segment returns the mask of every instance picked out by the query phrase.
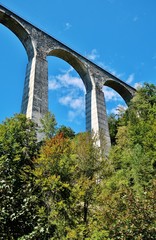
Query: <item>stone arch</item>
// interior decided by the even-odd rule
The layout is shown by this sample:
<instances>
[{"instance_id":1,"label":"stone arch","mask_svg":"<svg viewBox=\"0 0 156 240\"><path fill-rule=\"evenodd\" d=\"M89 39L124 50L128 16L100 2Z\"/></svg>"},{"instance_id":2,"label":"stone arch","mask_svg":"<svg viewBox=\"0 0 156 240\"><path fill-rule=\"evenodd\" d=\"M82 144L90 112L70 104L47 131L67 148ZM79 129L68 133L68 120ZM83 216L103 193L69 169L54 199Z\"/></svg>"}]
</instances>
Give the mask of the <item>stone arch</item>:
<instances>
[{"instance_id":1,"label":"stone arch","mask_svg":"<svg viewBox=\"0 0 156 240\"><path fill-rule=\"evenodd\" d=\"M1 8L0 11L0 23L2 24L13 32L21 42L25 49L29 60L34 56L35 50L34 50L35 48L33 43L29 32L23 24L14 16L9 13L11 12L4 12Z\"/></svg>"},{"instance_id":2,"label":"stone arch","mask_svg":"<svg viewBox=\"0 0 156 240\"><path fill-rule=\"evenodd\" d=\"M125 82L124 84L118 80L118 81L111 79L110 79L106 81L104 85L109 87L116 91L119 95L123 98L127 105L129 105L130 101L133 97L136 90L131 87L131 89L129 89L129 87Z\"/></svg>"},{"instance_id":3,"label":"stone arch","mask_svg":"<svg viewBox=\"0 0 156 240\"><path fill-rule=\"evenodd\" d=\"M87 72L87 68L85 64L76 56L72 53L66 50L61 48L56 48L58 49L54 49L47 55L50 56L54 56L60 58L70 64L76 71L79 75L83 82L86 89L86 91L91 88L92 85L89 77L88 76Z\"/></svg>"}]
</instances>

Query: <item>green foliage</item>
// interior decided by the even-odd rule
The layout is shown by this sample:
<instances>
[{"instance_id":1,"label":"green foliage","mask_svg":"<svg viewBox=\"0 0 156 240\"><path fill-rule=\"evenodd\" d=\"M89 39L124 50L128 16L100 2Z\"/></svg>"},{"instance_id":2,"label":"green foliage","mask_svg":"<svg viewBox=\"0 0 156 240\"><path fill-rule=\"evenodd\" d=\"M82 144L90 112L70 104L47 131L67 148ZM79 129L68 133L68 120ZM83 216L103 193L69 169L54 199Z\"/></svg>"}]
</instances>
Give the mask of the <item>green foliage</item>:
<instances>
[{"instance_id":1,"label":"green foliage","mask_svg":"<svg viewBox=\"0 0 156 240\"><path fill-rule=\"evenodd\" d=\"M44 203L44 209L43 207L39 209L40 218L43 226L43 222L45 222L43 231L45 235L50 233L51 239L96 239L95 236L97 231L96 227L98 226L97 220L93 221L92 217L96 211L96 196L100 190L100 186L96 183L102 178L104 171L100 171L104 161L101 155L99 149L95 144L95 139L88 133L78 134L73 140L66 138L65 139L63 134L56 135L45 143L41 150L40 156L36 160L36 167L34 171L36 178L36 184L41 187L42 191L41 195ZM101 235L99 233L99 240Z\"/></svg>"},{"instance_id":2,"label":"green foliage","mask_svg":"<svg viewBox=\"0 0 156 240\"><path fill-rule=\"evenodd\" d=\"M154 216L155 212L154 203L156 199L154 186L156 169L155 170L156 152L156 146L155 142L156 130L156 123L155 119L156 113L156 87L153 85L145 84L142 88L138 90L129 107L119 120L119 125L116 137L116 145L111 149L110 158L114 166L114 173L110 179L104 184L105 192L101 195L103 199L108 199L107 204L107 208L103 209L104 217L106 219L109 212L109 217L106 223L110 226L109 235L111 238L124 239L154 239L156 234L156 224ZM109 195L111 192L111 198Z\"/></svg>"},{"instance_id":3,"label":"green foliage","mask_svg":"<svg viewBox=\"0 0 156 240\"><path fill-rule=\"evenodd\" d=\"M112 191L106 183L104 186L105 188L99 197L99 201L100 211L99 215L103 226L107 229L108 233L108 237L111 239L155 239L156 230L156 226L155 213L156 215L155 202L156 199L155 194L155 183L154 181L150 188L146 189L146 190L141 198L135 195L135 192L130 188L122 185L117 189Z\"/></svg>"},{"instance_id":4,"label":"green foliage","mask_svg":"<svg viewBox=\"0 0 156 240\"><path fill-rule=\"evenodd\" d=\"M55 115L50 112L47 112L43 118L42 120L41 118L41 127L39 131L44 134L46 139L49 139L55 135L56 131L56 127L57 123L55 117Z\"/></svg>"},{"instance_id":5,"label":"green foliage","mask_svg":"<svg viewBox=\"0 0 156 240\"><path fill-rule=\"evenodd\" d=\"M57 134L58 134L62 133L65 138L70 138L71 139L75 137L75 132L69 127L67 127L63 125L61 126L57 129Z\"/></svg>"},{"instance_id":6,"label":"green foliage","mask_svg":"<svg viewBox=\"0 0 156 240\"><path fill-rule=\"evenodd\" d=\"M42 147L40 155L36 160L36 168L34 171L36 178L36 184L41 187L42 191L41 190L41 195L44 202L44 209L43 207L39 209L39 214L43 213L40 215L42 222L45 222L43 229L44 236L49 233L52 239L66 239L62 236L65 236L67 231L66 228L68 225L72 224L73 220L72 217L72 213L70 209L71 202L70 197L71 188L72 184L72 176L74 168L71 156L70 140L63 137L63 134L59 134L49 140L48 139L43 147Z\"/></svg>"},{"instance_id":7,"label":"green foliage","mask_svg":"<svg viewBox=\"0 0 156 240\"><path fill-rule=\"evenodd\" d=\"M125 114L120 120L120 127L118 128L117 139L117 144L112 150L111 156L117 170L124 169L126 173L126 178L129 179L129 184L138 192L149 184L155 176L156 147L156 123L155 119L156 113L156 87L153 85L145 84L145 86L139 89L136 95L133 99L130 105Z\"/></svg>"},{"instance_id":8,"label":"green foliage","mask_svg":"<svg viewBox=\"0 0 156 240\"><path fill-rule=\"evenodd\" d=\"M156 196L156 184L155 180L156 166L156 87L153 85L146 84L138 90L129 107L125 112L122 111L118 117L112 115L108 118L113 146L109 155L105 158L102 147L97 146L97 138L95 134L83 133L76 135L69 127L61 126L56 132L56 121L53 114L48 113L43 122L43 130L46 136L45 141L39 147L36 137L36 128L33 122L28 119L23 115L17 115L0 125L0 172L1 176L0 195L1 206L0 225L0 234L1 239L15 239L22 240L31 239L50 240L54 239L63 240L106 240L121 239L126 240L131 239L142 240L155 239L156 233L156 222L155 218L156 212L155 206Z\"/></svg>"},{"instance_id":9,"label":"green foliage","mask_svg":"<svg viewBox=\"0 0 156 240\"><path fill-rule=\"evenodd\" d=\"M34 166L33 161L37 154L37 143L35 127L34 123L28 119L23 115L15 115L13 118L7 119L4 123L0 125L0 178L1 182L0 189L1 214L0 219L0 233L1 239L16 239L21 236L32 231L36 220L35 215L34 203L36 198L33 192L33 176L31 172Z\"/></svg>"},{"instance_id":10,"label":"green foliage","mask_svg":"<svg viewBox=\"0 0 156 240\"><path fill-rule=\"evenodd\" d=\"M116 141L116 137L118 124L118 119L115 114L110 114L108 117L109 132L110 133L111 143L113 145L115 145Z\"/></svg>"}]
</instances>

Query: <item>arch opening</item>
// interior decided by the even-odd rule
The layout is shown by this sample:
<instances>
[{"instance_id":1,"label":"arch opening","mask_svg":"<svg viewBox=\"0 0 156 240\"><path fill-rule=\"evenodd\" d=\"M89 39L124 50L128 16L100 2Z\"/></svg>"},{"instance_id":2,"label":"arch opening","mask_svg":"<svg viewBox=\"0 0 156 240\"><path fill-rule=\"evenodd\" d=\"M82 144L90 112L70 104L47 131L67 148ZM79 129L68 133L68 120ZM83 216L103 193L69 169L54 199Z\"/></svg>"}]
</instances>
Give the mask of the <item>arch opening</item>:
<instances>
[{"instance_id":1,"label":"arch opening","mask_svg":"<svg viewBox=\"0 0 156 240\"><path fill-rule=\"evenodd\" d=\"M29 33L27 29L22 26L22 22L21 22L15 17L11 14L6 12L4 14L3 10L0 10L0 23L2 24L13 32L21 42L23 45L27 53L29 61L34 55L34 48L32 40Z\"/></svg>"},{"instance_id":2,"label":"arch opening","mask_svg":"<svg viewBox=\"0 0 156 240\"><path fill-rule=\"evenodd\" d=\"M75 56L70 52L69 52L66 50L59 48L60 49L55 49L51 51L48 55L50 56L54 56L59 58L63 60L75 69L75 70L79 75L83 82L86 89L86 92L87 90L92 88L92 85L89 79L88 78L87 69L85 65L80 59Z\"/></svg>"},{"instance_id":3,"label":"arch opening","mask_svg":"<svg viewBox=\"0 0 156 240\"><path fill-rule=\"evenodd\" d=\"M111 80L112 79L108 80L105 82L105 86L107 86L113 89L114 90L123 98L127 105L129 105L129 103L132 98L133 97L131 93L128 89L128 87L126 88L127 87L123 85L123 84L117 81ZM126 83L124 84L126 85ZM135 92L135 89L134 90Z\"/></svg>"},{"instance_id":4,"label":"arch opening","mask_svg":"<svg viewBox=\"0 0 156 240\"><path fill-rule=\"evenodd\" d=\"M57 56L47 56L48 66L48 94L49 110L55 115L58 125L59 126L64 125L73 129L76 133L85 131L86 126L85 125L85 89L84 84L80 76L74 68L64 60Z\"/></svg>"},{"instance_id":5,"label":"arch opening","mask_svg":"<svg viewBox=\"0 0 156 240\"><path fill-rule=\"evenodd\" d=\"M1 52L0 57L0 64L1 74L0 81L1 79L0 85L1 83L0 94L0 109L1 113L0 118L0 122L4 120L6 117L10 117L14 115L16 113L20 113L21 104L22 100L23 89L25 76L26 66L28 60L27 55L25 49L22 44L13 32L9 30L6 26L0 24L0 33L1 37L0 52Z\"/></svg>"},{"instance_id":6,"label":"arch opening","mask_svg":"<svg viewBox=\"0 0 156 240\"><path fill-rule=\"evenodd\" d=\"M103 90L105 98L106 109L107 115L108 116L112 114L116 115L117 117L117 115L121 113L120 112L125 110L127 109L127 105L124 99L120 94L111 87L105 86L104 85Z\"/></svg>"}]
</instances>

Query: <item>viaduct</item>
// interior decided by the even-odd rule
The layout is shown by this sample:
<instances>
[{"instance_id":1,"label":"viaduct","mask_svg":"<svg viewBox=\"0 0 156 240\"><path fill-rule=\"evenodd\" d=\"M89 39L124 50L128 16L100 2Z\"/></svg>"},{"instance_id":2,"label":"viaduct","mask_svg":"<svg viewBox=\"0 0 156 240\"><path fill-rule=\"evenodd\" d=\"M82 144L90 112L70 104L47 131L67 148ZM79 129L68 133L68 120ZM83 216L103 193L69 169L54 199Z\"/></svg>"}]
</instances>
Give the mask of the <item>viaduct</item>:
<instances>
[{"instance_id":1,"label":"viaduct","mask_svg":"<svg viewBox=\"0 0 156 240\"><path fill-rule=\"evenodd\" d=\"M110 138L106 113L106 109L103 90L102 92L103 85L108 86L118 92L125 101L128 104L135 94L135 89L130 86L92 62L67 46L33 25L0 4L0 23L7 27L9 29L16 35L23 45L26 51L28 58L28 62L26 71L24 88L21 111L23 113L28 117L32 119L37 123L40 124L40 120L48 110L48 69L47 56L55 56L62 59L70 64L77 72L83 81L86 91L85 101L86 117L86 130L95 132L96 133L102 131L104 134L108 150L110 146Z\"/></svg>"}]
</instances>

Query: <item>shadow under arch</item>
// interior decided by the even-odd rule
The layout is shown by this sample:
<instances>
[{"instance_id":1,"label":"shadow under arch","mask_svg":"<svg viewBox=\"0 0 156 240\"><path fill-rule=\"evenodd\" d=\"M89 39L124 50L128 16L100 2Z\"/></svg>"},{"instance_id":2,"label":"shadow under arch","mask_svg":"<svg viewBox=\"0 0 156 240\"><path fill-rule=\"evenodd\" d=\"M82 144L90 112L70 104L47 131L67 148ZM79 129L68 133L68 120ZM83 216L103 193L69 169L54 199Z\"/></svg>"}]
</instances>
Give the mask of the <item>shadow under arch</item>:
<instances>
[{"instance_id":1,"label":"shadow under arch","mask_svg":"<svg viewBox=\"0 0 156 240\"><path fill-rule=\"evenodd\" d=\"M0 23L2 24L13 32L21 42L25 49L29 60L33 57L35 52L32 40L28 31L22 24L22 23L17 20L19 19L17 19L11 15L6 13L1 10L0 11Z\"/></svg>"},{"instance_id":2,"label":"shadow under arch","mask_svg":"<svg viewBox=\"0 0 156 240\"><path fill-rule=\"evenodd\" d=\"M68 63L74 68L79 75L83 82L86 89L86 91L92 87L92 85L90 79L88 77L87 73L87 69L84 63L70 52L69 52L66 50L59 48L60 49L55 49L49 52L48 56L54 56L60 58Z\"/></svg>"},{"instance_id":3,"label":"shadow under arch","mask_svg":"<svg viewBox=\"0 0 156 240\"><path fill-rule=\"evenodd\" d=\"M106 81L104 85L109 87L116 91L124 100L129 107L130 100L134 97L132 96L134 96L130 91L128 88L129 87L125 82L124 85L118 81L115 81L111 79L110 79ZM127 87L126 89L125 85L127 85ZM134 88L134 92L136 91Z\"/></svg>"}]
</instances>

